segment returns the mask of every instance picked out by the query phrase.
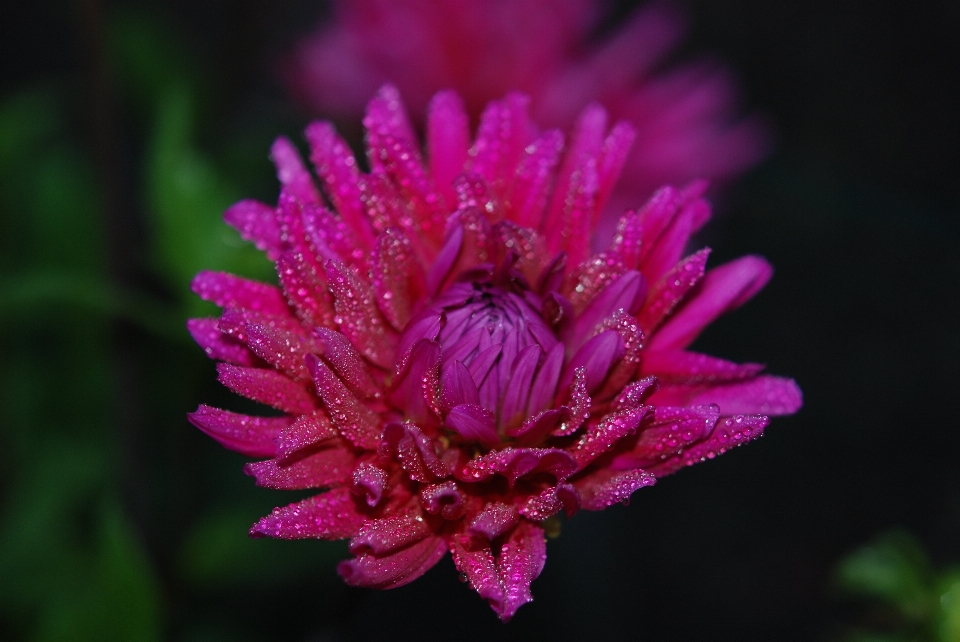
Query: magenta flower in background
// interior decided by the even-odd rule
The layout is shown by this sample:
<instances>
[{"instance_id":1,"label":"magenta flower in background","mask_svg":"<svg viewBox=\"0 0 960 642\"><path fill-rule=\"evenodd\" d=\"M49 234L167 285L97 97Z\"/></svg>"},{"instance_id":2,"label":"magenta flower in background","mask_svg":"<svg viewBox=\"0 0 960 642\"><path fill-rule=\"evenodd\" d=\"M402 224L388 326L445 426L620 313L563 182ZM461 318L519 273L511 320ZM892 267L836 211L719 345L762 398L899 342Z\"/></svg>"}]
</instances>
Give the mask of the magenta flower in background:
<instances>
[{"instance_id":1,"label":"magenta flower in background","mask_svg":"<svg viewBox=\"0 0 960 642\"><path fill-rule=\"evenodd\" d=\"M602 510L684 466L704 461L761 435L770 415L793 413L802 402L794 381L766 375L758 364L741 365L686 350L706 324L752 297L768 281L772 270L761 257L746 257L707 271L707 249L683 257L690 238L710 217L701 182L661 190L641 209L624 213L610 246L593 254L591 234L629 152L635 131L623 121L609 129L606 112L595 104L583 111L567 141L558 130L540 132L528 115L528 97L514 92L485 108L472 144L464 104L454 92L440 92L429 103L423 154L394 87L387 86L370 102L365 120L369 173L364 172L328 122L314 122L306 131L320 190L289 141L279 138L271 151L283 187L276 207L245 200L229 209L224 218L276 262L280 287L221 273L199 273L194 292L224 308L221 318L190 320L192 336L218 364L219 381L237 393L281 411L281 415L254 417L202 406L189 419L226 447L262 460L246 466L258 485L279 489L323 489L315 496L274 510L252 527L251 535L289 538L349 539L352 556L337 570L350 585L379 588L398 587L419 577L449 551L459 571L504 621L531 598L530 587L546 561L545 534L556 530L559 511Z\"/></svg>"},{"instance_id":2,"label":"magenta flower in background","mask_svg":"<svg viewBox=\"0 0 960 642\"><path fill-rule=\"evenodd\" d=\"M294 50L282 69L287 85L299 100L320 115L354 119L360 113L369 96L385 81L396 85L414 113L420 113L437 90L454 89L463 97L469 114L475 119L487 102L518 89L533 96L533 117L543 126L569 128L584 107L595 100L606 106L613 118L630 121L637 133L637 142L624 167L624 178L613 195L610 218L649 197L662 184L684 184L699 177L715 181L732 178L758 161L766 151L768 138L757 118L743 118L737 113L735 84L729 72L715 62L702 61L663 68L663 60L674 51L686 28L678 11L657 2L641 10L615 32L601 39L595 38L606 4L593 0L354 0L334 2L334 17Z\"/></svg>"}]
</instances>

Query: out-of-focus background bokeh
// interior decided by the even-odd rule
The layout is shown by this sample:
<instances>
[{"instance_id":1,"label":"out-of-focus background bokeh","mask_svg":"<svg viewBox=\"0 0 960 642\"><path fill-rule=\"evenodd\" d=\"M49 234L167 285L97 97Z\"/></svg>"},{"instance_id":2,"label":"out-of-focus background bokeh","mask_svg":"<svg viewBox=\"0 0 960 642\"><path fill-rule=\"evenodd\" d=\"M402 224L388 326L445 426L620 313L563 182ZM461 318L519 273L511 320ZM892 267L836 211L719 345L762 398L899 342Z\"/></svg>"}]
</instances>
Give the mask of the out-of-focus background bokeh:
<instances>
[{"instance_id":1,"label":"out-of-focus background bokeh","mask_svg":"<svg viewBox=\"0 0 960 642\"><path fill-rule=\"evenodd\" d=\"M184 416L201 402L243 411L244 403L216 385L214 368L184 330L186 316L211 312L189 293L189 280L199 269L219 269L270 280L271 265L220 221L223 209L244 196L271 202L278 192L266 152L276 134L298 135L309 118L277 82L279 59L327 14L326 4L306 1L11 0L0 4L0 496L0 640L334 641L371 639L409 630L421 639L587 639L789 641L960 640L960 426L956 409L960 375L960 4L947 0L914 3L687 0L691 30L675 61L710 52L737 70L748 109L763 113L778 133L773 155L721 195L718 217L704 233L717 263L747 253L764 253L778 270L772 284L751 304L715 324L697 343L701 350L739 361L764 361L773 373L796 377L806 395L800 414L775 420L762 440L636 493L630 506L577 515L549 545L547 567L533 586L535 598L507 627L460 581L449 558L412 585L386 593L347 588L333 570L346 551L342 543L248 540L247 527L274 506L299 498L256 487L241 471L244 458L224 450L188 424ZM614 4L609 25L629 14L635 3Z\"/></svg>"}]
</instances>

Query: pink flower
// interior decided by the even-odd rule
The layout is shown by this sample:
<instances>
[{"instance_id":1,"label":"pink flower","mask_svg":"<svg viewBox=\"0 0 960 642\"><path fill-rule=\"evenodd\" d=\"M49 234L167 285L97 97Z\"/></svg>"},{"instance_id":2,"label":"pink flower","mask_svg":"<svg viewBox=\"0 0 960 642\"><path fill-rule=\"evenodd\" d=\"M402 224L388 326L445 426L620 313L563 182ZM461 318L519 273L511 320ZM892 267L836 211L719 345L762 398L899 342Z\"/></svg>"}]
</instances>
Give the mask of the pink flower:
<instances>
[{"instance_id":1,"label":"pink flower","mask_svg":"<svg viewBox=\"0 0 960 642\"><path fill-rule=\"evenodd\" d=\"M611 218L643 200L662 184L684 184L696 178L721 180L734 177L758 161L767 150L767 135L757 119L737 117L735 84L728 72L715 62L701 61L660 70L664 59L675 49L686 28L678 11L657 2L638 12L614 33L599 40L594 37L603 16L602 3L592 0L352 0L334 3L334 19L303 41L282 69L289 88L305 104L320 114L351 118L360 113L369 96L384 82L395 83L415 113L421 113L433 93L442 89L455 89L464 99L469 114L475 119L487 102L517 89L533 96L533 117L544 126L569 128L584 107L595 100L605 105L615 119L625 119L635 127L638 142L625 162L625 179L614 194Z\"/></svg>"},{"instance_id":2,"label":"pink flower","mask_svg":"<svg viewBox=\"0 0 960 642\"><path fill-rule=\"evenodd\" d=\"M244 200L229 209L224 218L276 262L279 288L223 273L200 273L192 284L196 294L225 308L221 318L189 321L192 336L218 364L219 380L234 392L282 411L280 416L254 417L202 406L189 419L229 449L263 459L245 467L259 485L279 489L324 489L314 497L276 509L251 527L254 537L349 539L352 557L338 571L350 585L389 589L413 581L450 550L457 568L504 621L531 598L530 586L545 562L545 533L560 512L603 509L683 466L702 461L759 436L771 415L793 413L802 403L794 381L760 374L762 366L737 364L685 350L707 323L751 298L769 280L771 267L760 257L747 257L705 272L706 250L681 258L691 235L710 218L701 182L682 189L662 188L644 208L623 214L614 241L600 253L590 253L591 232L629 151L633 129L622 121L608 130L606 114L598 105L584 110L567 144L559 131L539 132L527 113L527 98L515 92L487 106L471 146L465 107L454 92L439 92L428 106L426 155L420 150L395 89L387 86L370 102L365 120L370 173L364 172L329 123L313 122L306 130L320 191L289 140L278 139L271 152L283 185L277 207Z\"/></svg>"}]
</instances>

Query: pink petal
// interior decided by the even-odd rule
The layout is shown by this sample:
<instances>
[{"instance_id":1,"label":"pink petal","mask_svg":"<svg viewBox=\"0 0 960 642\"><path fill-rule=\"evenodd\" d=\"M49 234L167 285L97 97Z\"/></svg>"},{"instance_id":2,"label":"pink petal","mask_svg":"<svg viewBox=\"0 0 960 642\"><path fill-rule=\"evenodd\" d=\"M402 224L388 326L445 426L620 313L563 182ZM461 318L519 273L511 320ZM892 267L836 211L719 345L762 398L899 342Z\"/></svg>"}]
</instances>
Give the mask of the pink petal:
<instances>
[{"instance_id":1,"label":"pink petal","mask_svg":"<svg viewBox=\"0 0 960 642\"><path fill-rule=\"evenodd\" d=\"M644 373L655 374L659 381L665 384L682 384L691 385L705 383L712 384L746 379L754 377L763 370L764 365L751 363L738 364L708 355L686 351L654 351L645 353L642 368Z\"/></svg>"},{"instance_id":2,"label":"pink petal","mask_svg":"<svg viewBox=\"0 0 960 642\"><path fill-rule=\"evenodd\" d=\"M647 405L636 408L621 410L607 415L599 422L589 427L577 442L570 446L567 451L573 458L577 464L578 470L582 469L593 460L609 451L621 439L634 433L644 419L650 415L653 408Z\"/></svg>"},{"instance_id":3,"label":"pink petal","mask_svg":"<svg viewBox=\"0 0 960 642\"><path fill-rule=\"evenodd\" d=\"M648 471L660 477L673 473L682 468L714 458L732 448L748 442L760 436L769 422L768 417L756 415L739 415L732 417L722 417L708 438L685 451L680 455L662 463L650 467Z\"/></svg>"},{"instance_id":4,"label":"pink petal","mask_svg":"<svg viewBox=\"0 0 960 642\"><path fill-rule=\"evenodd\" d=\"M653 285L647 297L647 302L638 317L641 326L649 336L676 307L702 278L705 272L705 267L710 250L704 249L685 258Z\"/></svg>"},{"instance_id":5,"label":"pink petal","mask_svg":"<svg viewBox=\"0 0 960 642\"><path fill-rule=\"evenodd\" d=\"M284 539L318 538L331 540L348 538L356 534L368 519L364 513L359 512L356 500L347 487L340 487L296 503L274 509L271 514L258 521L250 530L251 537L259 537L266 536Z\"/></svg>"},{"instance_id":6,"label":"pink petal","mask_svg":"<svg viewBox=\"0 0 960 642\"><path fill-rule=\"evenodd\" d=\"M397 515L371 521L367 524L350 540L349 547L351 554L358 555L369 553L376 555L382 555L410 545L422 540L430 534L430 529L421 517L408 515Z\"/></svg>"},{"instance_id":7,"label":"pink petal","mask_svg":"<svg viewBox=\"0 0 960 642\"><path fill-rule=\"evenodd\" d=\"M594 224L596 224L596 216L603 211L616 184L619 179L636 136L636 129L628 121L619 121L614 126L604 141L600 154L600 159L598 170L599 186L596 200Z\"/></svg>"},{"instance_id":8,"label":"pink petal","mask_svg":"<svg viewBox=\"0 0 960 642\"><path fill-rule=\"evenodd\" d=\"M487 600L496 610L503 601L503 589L493 553L489 544L479 547L475 547L468 537L452 537L449 545L457 570L465 576L469 582L472 589L476 591L480 597Z\"/></svg>"},{"instance_id":9,"label":"pink petal","mask_svg":"<svg viewBox=\"0 0 960 642\"><path fill-rule=\"evenodd\" d=\"M450 461L438 455L437 445L434 440L427 436L415 425L411 423L400 424L394 423L384 427L381 453L397 458L404 469L411 478L422 483L430 483L449 476L452 471ZM455 450L446 450L443 455L456 454Z\"/></svg>"},{"instance_id":10,"label":"pink petal","mask_svg":"<svg viewBox=\"0 0 960 642\"><path fill-rule=\"evenodd\" d=\"M326 414L319 410L310 415L303 415L299 417L291 424L282 429L277 439L276 454L276 459L282 461L287 460L307 449L327 440L339 437L339 434L333 426Z\"/></svg>"},{"instance_id":11,"label":"pink petal","mask_svg":"<svg viewBox=\"0 0 960 642\"><path fill-rule=\"evenodd\" d=\"M374 451L379 444L382 430L380 417L357 399L325 363L313 355L309 355L306 363L312 374L318 394L326 407L333 424L341 434L358 447Z\"/></svg>"},{"instance_id":12,"label":"pink petal","mask_svg":"<svg viewBox=\"0 0 960 642\"><path fill-rule=\"evenodd\" d=\"M563 363L565 345L559 343L550 349L538 371L530 391L527 414L532 416L549 407L555 396Z\"/></svg>"},{"instance_id":13,"label":"pink petal","mask_svg":"<svg viewBox=\"0 0 960 642\"><path fill-rule=\"evenodd\" d=\"M461 362L456 360L444 367L441 382L440 401L441 409L447 412L454 407L461 404L472 404L477 406L480 402L477 387L468 370Z\"/></svg>"},{"instance_id":14,"label":"pink petal","mask_svg":"<svg viewBox=\"0 0 960 642\"><path fill-rule=\"evenodd\" d=\"M697 406L675 407L661 405L656 407L653 419L643 430L632 451L618 455L610 465L612 469L620 470L641 468L646 469L677 455L707 437L714 428L718 420L720 412L717 406Z\"/></svg>"},{"instance_id":15,"label":"pink petal","mask_svg":"<svg viewBox=\"0 0 960 642\"><path fill-rule=\"evenodd\" d=\"M374 239L373 232L366 217L359 186L360 174L356 160L348 145L336 134L332 125L327 122L313 122L306 128L306 136L311 148L311 159L321 180L326 194L337 211L349 227L364 243L366 248L372 247Z\"/></svg>"},{"instance_id":16,"label":"pink petal","mask_svg":"<svg viewBox=\"0 0 960 642\"><path fill-rule=\"evenodd\" d=\"M574 484L579 492L582 500L582 507L587 510L602 510L616 503L627 503L631 494L640 488L653 485L657 478L652 474L639 469L620 472L603 469L587 477L577 480Z\"/></svg>"},{"instance_id":17,"label":"pink petal","mask_svg":"<svg viewBox=\"0 0 960 642\"><path fill-rule=\"evenodd\" d=\"M495 418L493 412L476 404L461 404L451 409L444 421L444 425L456 432L469 442L476 442L488 448L492 448L497 446L502 442L495 428Z\"/></svg>"},{"instance_id":18,"label":"pink petal","mask_svg":"<svg viewBox=\"0 0 960 642\"><path fill-rule=\"evenodd\" d=\"M470 481L485 481L498 474L508 479L513 486L520 477L535 472L549 472L559 481L563 481L577 469L576 461L566 452L553 448L518 448L508 447L498 451L493 451L469 461L461 472L464 479Z\"/></svg>"},{"instance_id":19,"label":"pink petal","mask_svg":"<svg viewBox=\"0 0 960 642\"><path fill-rule=\"evenodd\" d=\"M407 547L381 557L370 554L364 554L354 559L341 562L337 570L347 584L360 587L386 589L402 586L420 577L440 560L446 552L446 544L441 538L429 537Z\"/></svg>"},{"instance_id":20,"label":"pink petal","mask_svg":"<svg viewBox=\"0 0 960 642\"><path fill-rule=\"evenodd\" d=\"M492 541L511 528L516 524L519 517L515 507L501 502L494 501L486 504L483 508L470 522L468 529L470 533Z\"/></svg>"},{"instance_id":21,"label":"pink petal","mask_svg":"<svg viewBox=\"0 0 960 642\"><path fill-rule=\"evenodd\" d=\"M612 365L624 355L624 343L618 332L611 330L606 330L586 342L568 362L561 377L561 386L565 387L571 384L577 369L583 367L585 372L585 381L587 390L591 392L597 389L603 382Z\"/></svg>"},{"instance_id":22,"label":"pink petal","mask_svg":"<svg viewBox=\"0 0 960 642\"><path fill-rule=\"evenodd\" d=\"M539 345L534 344L521 349L513 363L512 371L506 393L500 406L500 424L504 426L520 425L525 418L535 371L542 351Z\"/></svg>"},{"instance_id":23,"label":"pink petal","mask_svg":"<svg viewBox=\"0 0 960 642\"><path fill-rule=\"evenodd\" d=\"M531 601L530 583L538 577L543 568L546 558L546 544L543 528L523 519L515 528L502 547L497 565L503 588L503 598L501 603L493 606L502 621L509 621L519 607Z\"/></svg>"},{"instance_id":24,"label":"pink petal","mask_svg":"<svg viewBox=\"0 0 960 642\"><path fill-rule=\"evenodd\" d=\"M424 299L426 291L426 277L420 264L414 255L412 246L409 240L399 229L391 227L385 230L378 239L373 261L373 276L372 281L377 297L377 305L389 323L398 331L402 331L410 319L418 303Z\"/></svg>"},{"instance_id":25,"label":"pink petal","mask_svg":"<svg viewBox=\"0 0 960 642\"><path fill-rule=\"evenodd\" d=\"M706 387L689 396L687 403L696 404L717 404L724 415L741 414L787 415L797 412L803 404L802 393L794 380L768 375L764 375L746 381Z\"/></svg>"},{"instance_id":26,"label":"pink petal","mask_svg":"<svg viewBox=\"0 0 960 642\"><path fill-rule=\"evenodd\" d=\"M187 328L196 343L202 348L209 358L243 366L253 366L256 358L244 344L225 334L219 328L219 320L206 318L207 319L188 319Z\"/></svg>"},{"instance_id":27,"label":"pink petal","mask_svg":"<svg viewBox=\"0 0 960 642\"><path fill-rule=\"evenodd\" d=\"M194 292L203 299L212 302L222 308L237 307L282 316L289 316L290 312L282 293L274 286L249 280L228 273L201 271L193 280L191 287Z\"/></svg>"},{"instance_id":28,"label":"pink petal","mask_svg":"<svg viewBox=\"0 0 960 642\"><path fill-rule=\"evenodd\" d=\"M352 489L355 494L365 497L367 504L371 507L376 506L381 500L388 481L388 474L383 469L365 462L359 464L352 473Z\"/></svg>"},{"instance_id":29,"label":"pink petal","mask_svg":"<svg viewBox=\"0 0 960 642\"><path fill-rule=\"evenodd\" d=\"M277 178L287 191L303 203L320 203L320 197L309 173L306 169L295 146L286 137L278 137L271 148L271 157L277 169Z\"/></svg>"},{"instance_id":30,"label":"pink petal","mask_svg":"<svg viewBox=\"0 0 960 642\"><path fill-rule=\"evenodd\" d=\"M283 490L292 490L324 487L343 482L349 479L356 463L356 458L347 448L337 445L323 448L307 456L290 463L281 463L275 459L245 464L244 471L256 479L257 486Z\"/></svg>"},{"instance_id":31,"label":"pink petal","mask_svg":"<svg viewBox=\"0 0 960 642\"><path fill-rule=\"evenodd\" d=\"M321 349L320 353L324 360L334 371L340 379L350 387L352 391L366 398L378 397L381 393L380 388L372 378L367 365L363 360L360 354L344 335L336 331L322 328L316 328L315 333L321 344Z\"/></svg>"},{"instance_id":32,"label":"pink petal","mask_svg":"<svg viewBox=\"0 0 960 642\"><path fill-rule=\"evenodd\" d=\"M304 333L295 333L258 324L249 324L245 327L250 349L259 357L277 369L282 371L296 380L305 379L310 377L305 364L305 354L319 352L322 346L312 337Z\"/></svg>"},{"instance_id":33,"label":"pink petal","mask_svg":"<svg viewBox=\"0 0 960 642\"><path fill-rule=\"evenodd\" d=\"M539 229L542 223L546 206L554 178L554 171L560 158L564 142L563 134L556 130L549 130L525 149L525 155L517 168L515 184L511 200L514 204L511 219L518 225L525 228Z\"/></svg>"},{"instance_id":34,"label":"pink petal","mask_svg":"<svg viewBox=\"0 0 960 642\"><path fill-rule=\"evenodd\" d=\"M456 196L453 186L453 180L462 170L466 162L470 136L468 119L462 101L455 91L441 91L434 95L428 107L426 140L431 174L435 184L448 204L456 203Z\"/></svg>"},{"instance_id":35,"label":"pink petal","mask_svg":"<svg viewBox=\"0 0 960 642\"><path fill-rule=\"evenodd\" d=\"M691 343L702 330L720 315L737 308L751 298L768 282L772 275L772 268L763 258L756 256L746 256L712 270L705 275L697 290L685 303L653 336L648 344L648 349L655 350L683 349Z\"/></svg>"},{"instance_id":36,"label":"pink petal","mask_svg":"<svg viewBox=\"0 0 960 642\"><path fill-rule=\"evenodd\" d=\"M238 231L243 238L253 243L260 250L264 252L269 260L274 261L279 255L282 250L279 227L276 218L275 208L251 199L245 199L229 207L224 214L224 221Z\"/></svg>"},{"instance_id":37,"label":"pink petal","mask_svg":"<svg viewBox=\"0 0 960 642\"><path fill-rule=\"evenodd\" d=\"M385 324L377 308L373 292L355 273L342 264L332 261L327 263L327 278L329 287L334 299L334 304L341 331L362 354L375 364L383 368L388 368L392 365L397 341L396 332Z\"/></svg>"},{"instance_id":38,"label":"pink petal","mask_svg":"<svg viewBox=\"0 0 960 642\"><path fill-rule=\"evenodd\" d=\"M201 404L196 411L187 415L192 424L230 450L252 457L273 457L277 449L275 441L282 430L292 422L291 417L258 417L239 414L206 406Z\"/></svg>"},{"instance_id":39,"label":"pink petal","mask_svg":"<svg viewBox=\"0 0 960 642\"><path fill-rule=\"evenodd\" d=\"M316 408L315 400L305 388L284 375L271 369L251 368L218 363L218 381L237 394L292 414L309 414Z\"/></svg>"}]
</instances>

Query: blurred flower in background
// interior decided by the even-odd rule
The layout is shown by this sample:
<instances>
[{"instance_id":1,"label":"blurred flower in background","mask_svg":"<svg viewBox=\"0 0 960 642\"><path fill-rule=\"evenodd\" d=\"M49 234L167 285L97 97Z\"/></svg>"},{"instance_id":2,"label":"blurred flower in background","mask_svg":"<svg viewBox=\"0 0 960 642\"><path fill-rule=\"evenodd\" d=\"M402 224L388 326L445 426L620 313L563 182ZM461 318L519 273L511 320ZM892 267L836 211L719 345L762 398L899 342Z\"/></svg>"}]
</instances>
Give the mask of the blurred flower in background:
<instances>
[{"instance_id":1,"label":"blurred flower in background","mask_svg":"<svg viewBox=\"0 0 960 642\"><path fill-rule=\"evenodd\" d=\"M338 569L350 585L372 588L400 587L423 575L449 551L462 575L505 622L530 599L530 584L544 568L546 531L557 528L556 514L608 508L661 477L759 437L772 415L793 414L802 403L794 381L761 374L762 365L736 363L685 350L714 319L748 301L768 282L773 269L760 257L744 257L706 272L707 250L684 256L691 237L711 216L699 182L680 190L665 186L642 208L622 214L613 243L595 255L590 249L594 228L630 149L634 131L625 121L609 127L602 107L588 107L578 119L566 145L557 129L540 133L528 114L528 97L514 92L484 108L473 144L463 103L453 91L441 92L428 105L425 159L396 89L388 85L370 102L364 122L370 174L361 172L349 148L328 122L313 122L306 131L323 196L289 140L278 139L271 151L283 189L276 207L249 200L233 205L224 218L275 262L281 288L224 273L202 272L192 283L197 295L224 308L222 317L190 320L192 337L218 365L219 380L233 392L285 413L281 417L249 416L202 406L190 420L230 450L267 459L245 467L261 486L283 490L330 489L277 510L253 526L251 535L285 538L349 539L353 558Z\"/></svg>"},{"instance_id":2,"label":"blurred flower in background","mask_svg":"<svg viewBox=\"0 0 960 642\"><path fill-rule=\"evenodd\" d=\"M532 116L543 126L569 128L586 104L599 100L615 119L626 119L637 131L637 142L625 165L624 176L612 198L608 220L612 222L624 208L635 206L663 184L684 184L698 178L720 181L736 176L762 158L768 148L768 135L756 117L743 117L737 110L737 94L731 74L717 62L704 60L681 64L665 64L677 47L685 29L680 12L662 3L651 3L609 32L602 28L608 4L594 0L363 0L333 2L333 17L298 46L281 70L293 94L315 113L347 119L359 116L369 96L385 81L396 84L413 113L421 113L435 91L454 88L464 99L469 113L475 120L487 102L516 89L532 95Z\"/></svg>"}]
</instances>

